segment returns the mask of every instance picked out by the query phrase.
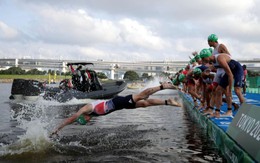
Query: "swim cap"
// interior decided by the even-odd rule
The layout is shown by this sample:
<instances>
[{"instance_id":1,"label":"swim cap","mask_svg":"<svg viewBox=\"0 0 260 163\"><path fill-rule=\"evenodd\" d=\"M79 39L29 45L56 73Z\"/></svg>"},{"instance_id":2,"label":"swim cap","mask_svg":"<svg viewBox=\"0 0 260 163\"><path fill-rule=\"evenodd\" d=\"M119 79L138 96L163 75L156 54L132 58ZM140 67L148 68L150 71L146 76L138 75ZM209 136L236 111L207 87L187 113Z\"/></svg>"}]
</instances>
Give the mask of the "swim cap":
<instances>
[{"instance_id":1,"label":"swim cap","mask_svg":"<svg viewBox=\"0 0 260 163\"><path fill-rule=\"evenodd\" d=\"M218 39L217 35L213 34L212 34L208 36L208 41L215 42L219 41L218 40Z\"/></svg>"},{"instance_id":2,"label":"swim cap","mask_svg":"<svg viewBox=\"0 0 260 163\"><path fill-rule=\"evenodd\" d=\"M79 124L84 125L87 123L87 122L83 114L81 114L76 120Z\"/></svg>"},{"instance_id":3,"label":"swim cap","mask_svg":"<svg viewBox=\"0 0 260 163\"><path fill-rule=\"evenodd\" d=\"M178 83L177 79L173 79L172 81L173 85L179 85L179 81Z\"/></svg>"},{"instance_id":4,"label":"swim cap","mask_svg":"<svg viewBox=\"0 0 260 163\"><path fill-rule=\"evenodd\" d=\"M202 72L200 68L196 68L193 70L193 74L196 75L200 75Z\"/></svg>"},{"instance_id":5,"label":"swim cap","mask_svg":"<svg viewBox=\"0 0 260 163\"><path fill-rule=\"evenodd\" d=\"M200 51L200 55L201 59L208 57L210 57L212 54L209 49L203 49Z\"/></svg>"},{"instance_id":6,"label":"swim cap","mask_svg":"<svg viewBox=\"0 0 260 163\"><path fill-rule=\"evenodd\" d=\"M183 82L186 76L184 74L180 74L178 77L178 80L181 82Z\"/></svg>"},{"instance_id":7,"label":"swim cap","mask_svg":"<svg viewBox=\"0 0 260 163\"><path fill-rule=\"evenodd\" d=\"M213 53L213 49L211 48L209 48L209 50L212 54Z\"/></svg>"},{"instance_id":8,"label":"swim cap","mask_svg":"<svg viewBox=\"0 0 260 163\"><path fill-rule=\"evenodd\" d=\"M202 59L199 57L201 56L197 54L194 58L196 61Z\"/></svg>"},{"instance_id":9,"label":"swim cap","mask_svg":"<svg viewBox=\"0 0 260 163\"><path fill-rule=\"evenodd\" d=\"M196 61L193 57L190 61L191 64L195 62L196 62Z\"/></svg>"}]
</instances>

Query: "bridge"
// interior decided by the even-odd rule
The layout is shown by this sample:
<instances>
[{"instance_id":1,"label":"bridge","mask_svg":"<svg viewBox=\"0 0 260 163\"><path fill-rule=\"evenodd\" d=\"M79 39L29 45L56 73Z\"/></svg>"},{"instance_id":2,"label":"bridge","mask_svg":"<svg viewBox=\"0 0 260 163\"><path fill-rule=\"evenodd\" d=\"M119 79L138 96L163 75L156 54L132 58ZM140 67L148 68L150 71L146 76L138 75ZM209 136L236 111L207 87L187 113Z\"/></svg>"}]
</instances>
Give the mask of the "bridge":
<instances>
[{"instance_id":1,"label":"bridge","mask_svg":"<svg viewBox=\"0 0 260 163\"><path fill-rule=\"evenodd\" d=\"M7 69L11 67L20 67L26 70L34 69L45 70L49 70L49 69L58 71L63 72L68 72L69 70L66 64L70 62L90 62L94 64L94 66L87 66L91 69L93 69L99 72L103 72L112 79L121 79L126 71L132 70L135 71L141 75L143 73L147 73L151 75L155 75L164 72L175 73L187 65L188 61L144 61L129 62L117 61L107 61L101 60L93 61L71 60L63 60L41 59L28 59L8 58L6 59L0 59L0 69ZM260 58L256 59L238 60L241 64L247 65L247 69L252 70L260 70Z\"/></svg>"}]
</instances>

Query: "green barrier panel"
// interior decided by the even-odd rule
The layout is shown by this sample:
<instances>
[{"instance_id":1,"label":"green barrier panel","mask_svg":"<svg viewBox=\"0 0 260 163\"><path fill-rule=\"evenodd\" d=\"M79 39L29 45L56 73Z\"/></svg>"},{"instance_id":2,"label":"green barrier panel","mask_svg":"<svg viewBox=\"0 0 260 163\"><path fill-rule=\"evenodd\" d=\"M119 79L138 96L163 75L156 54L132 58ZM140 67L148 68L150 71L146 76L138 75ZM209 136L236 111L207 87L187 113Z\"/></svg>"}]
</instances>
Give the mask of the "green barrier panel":
<instances>
[{"instance_id":1,"label":"green barrier panel","mask_svg":"<svg viewBox=\"0 0 260 163\"><path fill-rule=\"evenodd\" d=\"M219 127L212 121L205 116L202 115L197 109L193 109L194 106L193 103L186 98L183 93L179 92L180 97L183 99L184 106L187 108L187 112L189 113L190 117L203 127L214 142L222 154L227 160L228 162L237 163L243 162L247 163L256 162L252 157L248 155L248 153L237 144L230 136L226 134L226 132Z\"/></svg>"}]
</instances>

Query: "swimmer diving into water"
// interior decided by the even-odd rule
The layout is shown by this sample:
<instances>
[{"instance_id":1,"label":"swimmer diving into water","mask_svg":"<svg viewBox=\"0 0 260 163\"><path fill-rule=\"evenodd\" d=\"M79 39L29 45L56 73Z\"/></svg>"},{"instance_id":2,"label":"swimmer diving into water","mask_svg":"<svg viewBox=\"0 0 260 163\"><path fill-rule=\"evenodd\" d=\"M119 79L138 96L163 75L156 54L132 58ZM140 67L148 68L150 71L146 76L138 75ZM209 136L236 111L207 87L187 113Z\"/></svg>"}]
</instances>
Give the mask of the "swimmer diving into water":
<instances>
[{"instance_id":1,"label":"swimmer diving into water","mask_svg":"<svg viewBox=\"0 0 260 163\"><path fill-rule=\"evenodd\" d=\"M76 113L62 122L57 128L56 130L52 132L50 136L57 134L62 128L76 121L77 121L81 124L86 124L86 122L90 120L92 116L97 116L106 115L114 111L120 110L125 108L126 109L134 109L142 107L154 106L159 105L167 105L181 107L182 105L173 99L170 98L166 100L156 99L148 99L150 95L151 95L161 90L166 89L177 89L177 87L171 84L167 83L164 83L159 86L148 88L137 94L132 94L125 96L117 96L109 100L98 100L84 106Z\"/></svg>"}]
</instances>

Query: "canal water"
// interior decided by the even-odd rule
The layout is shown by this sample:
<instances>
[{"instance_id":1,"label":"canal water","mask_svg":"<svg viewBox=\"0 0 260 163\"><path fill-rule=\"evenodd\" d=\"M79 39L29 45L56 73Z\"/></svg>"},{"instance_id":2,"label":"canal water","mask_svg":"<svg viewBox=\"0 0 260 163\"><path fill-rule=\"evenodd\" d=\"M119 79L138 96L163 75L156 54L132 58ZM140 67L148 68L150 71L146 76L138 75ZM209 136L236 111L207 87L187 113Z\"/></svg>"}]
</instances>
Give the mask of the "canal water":
<instances>
[{"instance_id":1,"label":"canal water","mask_svg":"<svg viewBox=\"0 0 260 163\"><path fill-rule=\"evenodd\" d=\"M63 104L52 101L46 101L40 98L35 102L13 101L9 100L11 85L10 83L0 83L0 124L0 162L225 162L225 161L201 127L189 119L186 112L183 108L168 106L158 106L128 110L123 110L117 111L105 116L95 117L86 125L80 125L75 123L65 127L57 137L51 139L47 136L60 122L77 111L85 103L75 100ZM149 97L156 98L166 99L170 97L178 97L177 91L172 90L165 90ZM140 90L126 89L119 95L125 95L139 92Z\"/></svg>"}]
</instances>

